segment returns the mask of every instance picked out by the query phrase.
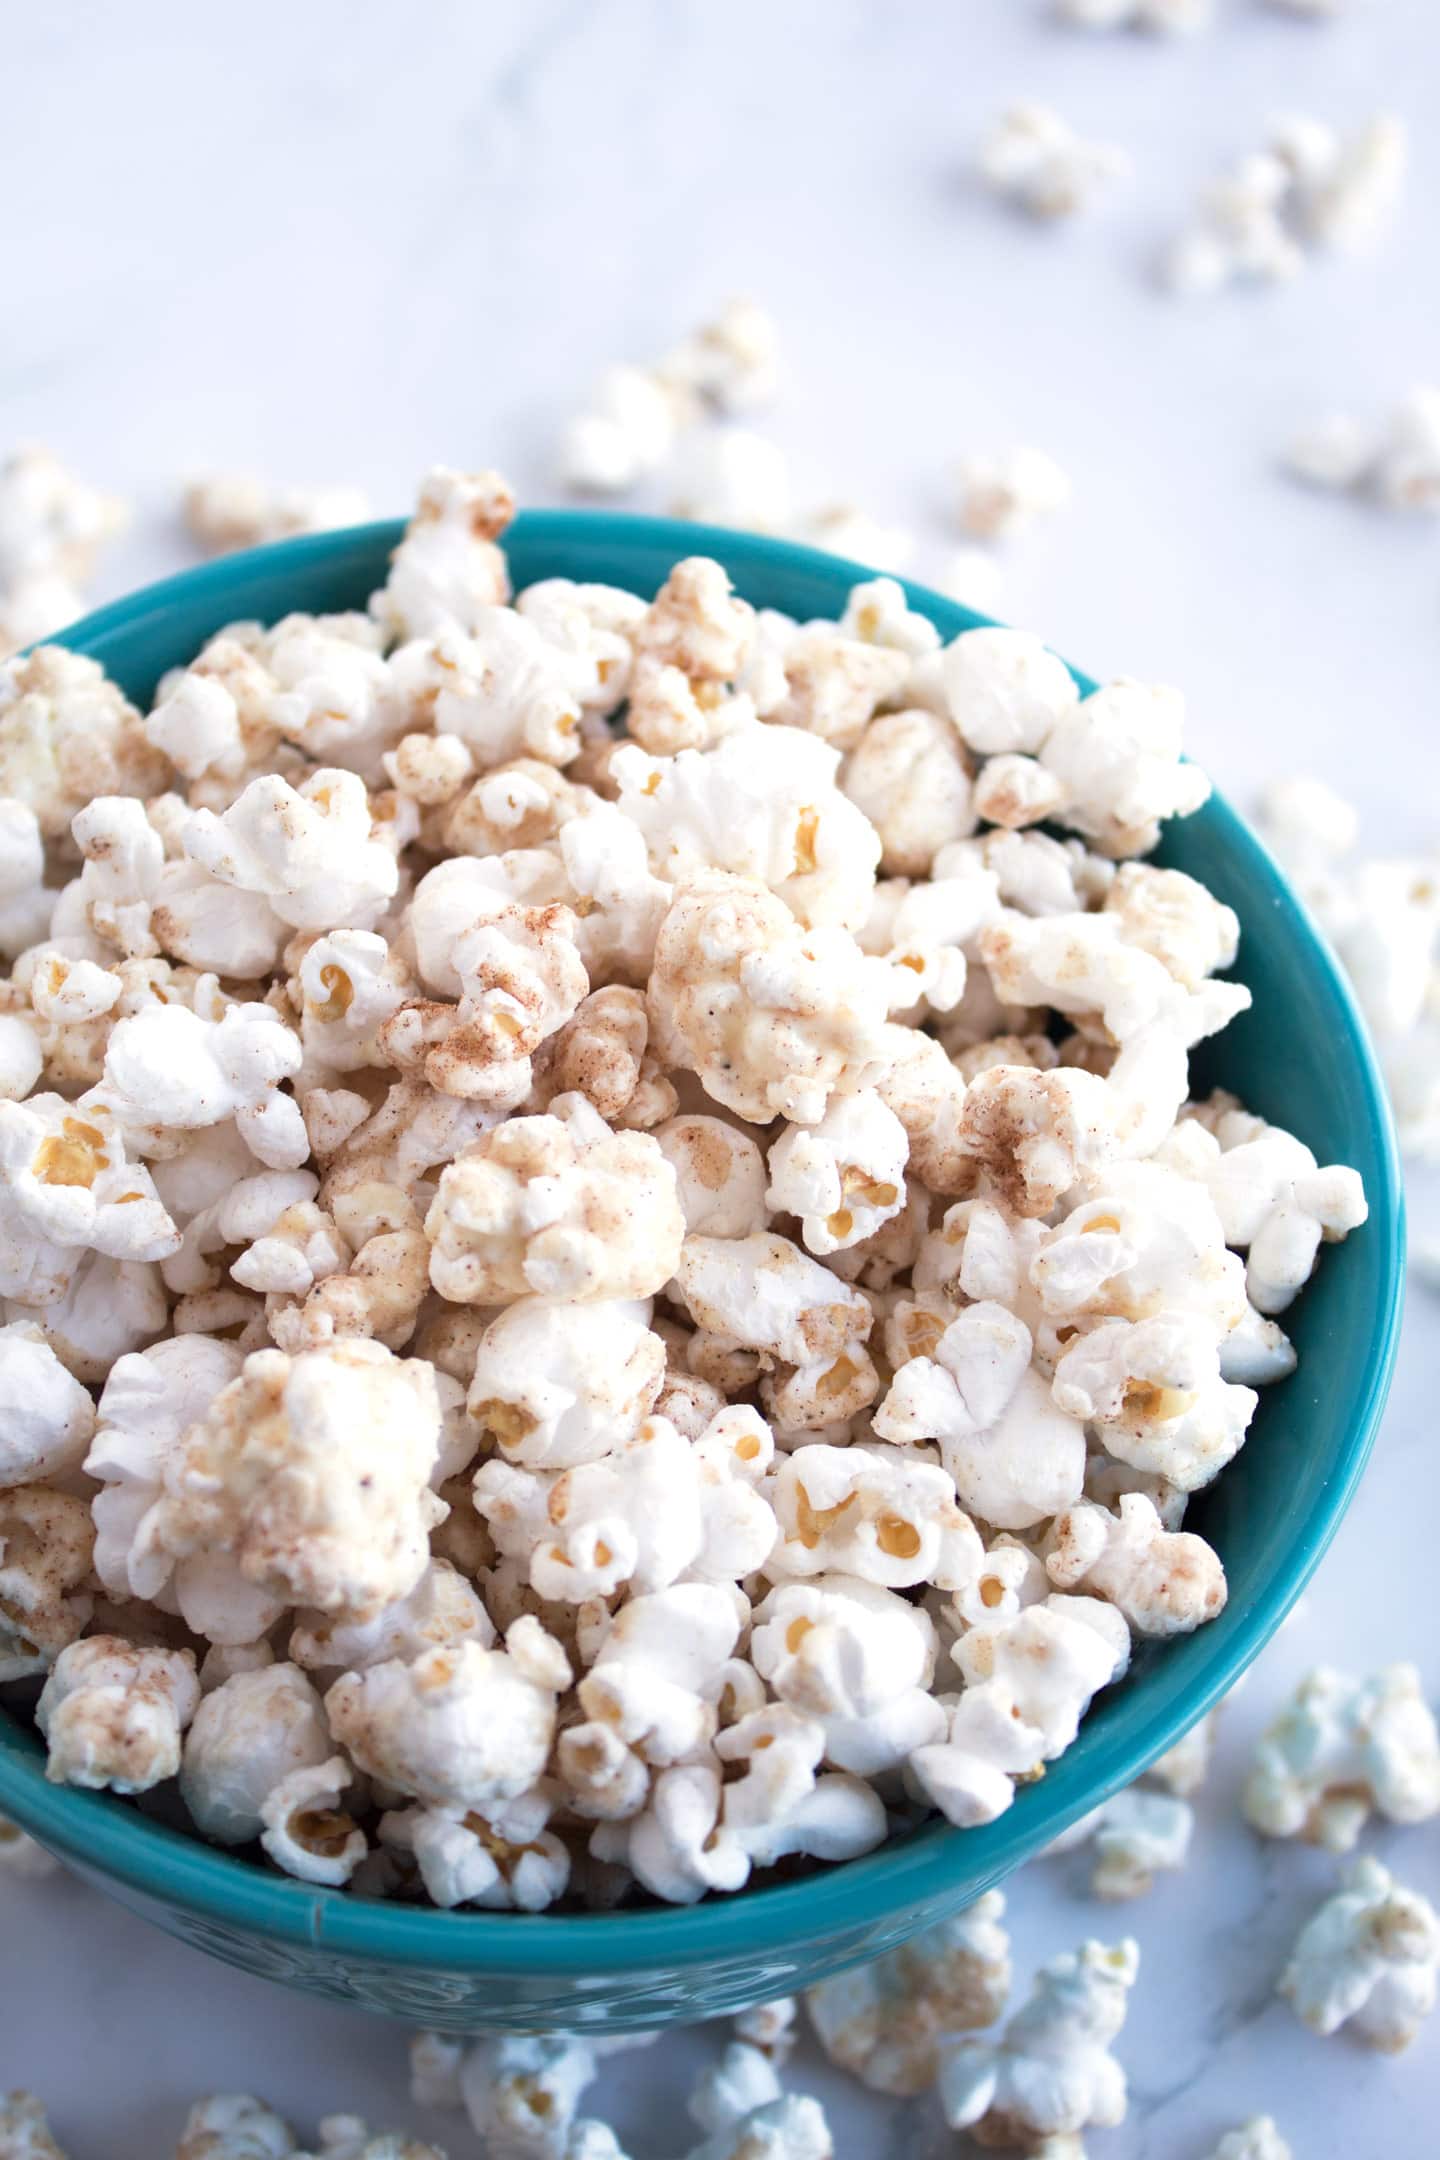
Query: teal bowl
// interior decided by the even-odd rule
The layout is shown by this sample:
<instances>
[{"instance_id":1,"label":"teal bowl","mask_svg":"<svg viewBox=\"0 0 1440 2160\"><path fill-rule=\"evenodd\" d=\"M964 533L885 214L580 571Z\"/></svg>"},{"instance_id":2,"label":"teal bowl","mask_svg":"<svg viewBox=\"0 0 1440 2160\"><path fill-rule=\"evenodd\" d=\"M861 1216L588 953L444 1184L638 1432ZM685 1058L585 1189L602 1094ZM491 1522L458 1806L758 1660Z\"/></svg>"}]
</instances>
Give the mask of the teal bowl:
<instances>
[{"instance_id":1,"label":"teal bowl","mask_svg":"<svg viewBox=\"0 0 1440 2160\"><path fill-rule=\"evenodd\" d=\"M1356 1166L1370 1200L1368 1225L1325 1257L1317 1278L1286 1317L1301 1353L1298 1374L1265 1393L1246 1448L1189 1516L1222 1554L1231 1586L1226 1612L1204 1630L1143 1655L1127 1680L1099 1698L1072 1749L995 1824L962 1832L937 1821L859 1860L694 1908L538 1916L421 1910L314 1888L162 1825L123 1800L46 1784L41 1747L25 1723L0 1715L0 1808L102 1889L172 1934L237 1966L309 1992L441 2029L575 2027L609 2032L720 2014L797 1988L887 1949L997 1884L1085 1811L1140 1774L1231 1686L1287 1615L1335 1532L1360 1479L1386 1396L1397 1341L1403 1281L1402 1203L1390 1113L1365 1031L1334 961L1262 846L1222 800L1170 831L1163 859L1196 875L1237 911L1244 930L1238 972L1254 991L1254 1007L1214 1044L1196 1083L1231 1085L1252 1108L1298 1132L1322 1159ZM99 660L136 700L226 621L363 606L403 528L381 523L268 547L180 575L89 616L63 640ZM650 519L543 510L520 516L509 539L516 586L557 574L653 593L677 558L700 551L720 558L747 599L802 617L837 615L861 567L781 541ZM908 597L949 638L981 618L919 587Z\"/></svg>"}]
</instances>

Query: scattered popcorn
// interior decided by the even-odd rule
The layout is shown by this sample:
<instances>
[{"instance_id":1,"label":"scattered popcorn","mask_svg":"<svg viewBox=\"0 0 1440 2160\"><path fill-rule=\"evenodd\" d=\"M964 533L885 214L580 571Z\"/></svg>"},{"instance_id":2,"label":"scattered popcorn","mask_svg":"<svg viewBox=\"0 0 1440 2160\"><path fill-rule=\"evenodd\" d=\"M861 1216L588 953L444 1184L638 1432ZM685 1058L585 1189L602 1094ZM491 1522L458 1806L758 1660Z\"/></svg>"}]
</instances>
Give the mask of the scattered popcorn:
<instances>
[{"instance_id":1,"label":"scattered popcorn","mask_svg":"<svg viewBox=\"0 0 1440 2160\"><path fill-rule=\"evenodd\" d=\"M1367 245L1391 217L1402 190L1408 156L1408 131L1394 115L1378 114L1347 137L1307 115L1285 115L1272 122L1265 147L1245 155L1202 193L1194 222L1177 237L1162 259L1161 274L1170 289L1184 296L1203 296L1239 280L1287 282L1305 266L1307 248L1326 247L1352 253Z\"/></svg>"},{"instance_id":2,"label":"scattered popcorn","mask_svg":"<svg viewBox=\"0 0 1440 2160\"><path fill-rule=\"evenodd\" d=\"M1326 1666L1313 1671L1259 1741L1242 1799L1246 1818L1263 1834L1281 1838L1299 1836L1339 1854L1352 1849L1372 1811L1397 1824L1425 1821L1440 1813L1440 1737L1414 1665L1395 1664L1360 1682Z\"/></svg>"},{"instance_id":3,"label":"scattered popcorn","mask_svg":"<svg viewBox=\"0 0 1440 2160\"><path fill-rule=\"evenodd\" d=\"M273 488L252 473L218 472L190 482L183 493L183 515L193 537L208 552L217 554L309 533L321 532L365 522L373 513L366 493L356 487Z\"/></svg>"},{"instance_id":4,"label":"scattered popcorn","mask_svg":"<svg viewBox=\"0 0 1440 2160\"><path fill-rule=\"evenodd\" d=\"M1304 2024L1324 2038L1347 2026L1366 2046L1396 2054L1410 2045L1435 2004L1440 1963L1440 1917L1426 1898L1403 1887L1377 1859L1367 1855L1348 1864L1339 1891L1323 1904L1303 1929L1277 1988Z\"/></svg>"},{"instance_id":5,"label":"scattered popcorn","mask_svg":"<svg viewBox=\"0 0 1440 2160\"><path fill-rule=\"evenodd\" d=\"M1292 2150L1280 2134L1273 2118L1267 2115L1251 2117L1242 2125L1223 2135L1208 2160L1293 2160ZM1291 4L1291 0L1278 0L1281 5Z\"/></svg>"},{"instance_id":6,"label":"scattered popcorn","mask_svg":"<svg viewBox=\"0 0 1440 2160\"><path fill-rule=\"evenodd\" d=\"M1055 1958L1039 1970L1031 1997L1010 2022L999 2042L963 2042L942 2065L939 2090L946 2120L954 2129L976 2129L984 2144L1033 2153L1044 2150L1044 2140L1077 2135L1088 2127L1114 2127L1127 2113L1126 2074L1108 2046L1123 2025L1140 1958L1135 1942L1127 1940L1110 1947L1088 1940L1079 1951Z\"/></svg>"},{"instance_id":7,"label":"scattered popcorn","mask_svg":"<svg viewBox=\"0 0 1440 2160\"><path fill-rule=\"evenodd\" d=\"M66 2156L51 2135L45 2109L32 2093L16 2089L0 2096L0 2154L7 2160L66 2160Z\"/></svg>"},{"instance_id":8,"label":"scattered popcorn","mask_svg":"<svg viewBox=\"0 0 1440 2160\"><path fill-rule=\"evenodd\" d=\"M1083 208L1109 183L1130 176L1130 157L1115 145L1086 141L1049 106L1028 102L1011 106L995 121L980 145L977 163L981 179L991 192L1015 204L1033 218L1044 220L1067 218Z\"/></svg>"},{"instance_id":9,"label":"scattered popcorn","mask_svg":"<svg viewBox=\"0 0 1440 2160\"><path fill-rule=\"evenodd\" d=\"M1166 34L1189 34L1209 27L1213 19L1213 0L1055 0L1055 13L1060 21L1084 28L1101 29L1133 29ZM1300 6L1311 4L1311 0L1297 0ZM1279 0L1279 4L1293 4L1293 0Z\"/></svg>"},{"instance_id":10,"label":"scattered popcorn","mask_svg":"<svg viewBox=\"0 0 1440 2160\"><path fill-rule=\"evenodd\" d=\"M1186 1865L1194 1824L1194 1811L1184 1799L1134 1786L1122 1790L1060 1835L1045 1850L1055 1855L1089 1844L1095 1857L1089 1885L1091 1895L1109 1901L1122 1901L1149 1894L1157 1874L1181 1869Z\"/></svg>"},{"instance_id":11,"label":"scattered popcorn","mask_svg":"<svg viewBox=\"0 0 1440 2160\"><path fill-rule=\"evenodd\" d=\"M98 553L127 525L129 512L124 504L75 477L50 451L35 445L20 448L0 466L0 611L13 604L17 595L84 586L92 574ZM13 640L17 645L42 636L83 610L78 604L49 625L32 628Z\"/></svg>"},{"instance_id":12,"label":"scattered popcorn","mask_svg":"<svg viewBox=\"0 0 1440 2160\"><path fill-rule=\"evenodd\" d=\"M51 1781L127 1793L143 1792L177 1773L181 1762L181 1735L200 1702L192 1652L136 1647L116 1636L96 1635L62 1649L46 1681L35 1715L48 1747L46 1775Z\"/></svg>"},{"instance_id":13,"label":"scattered popcorn","mask_svg":"<svg viewBox=\"0 0 1440 2160\"><path fill-rule=\"evenodd\" d=\"M987 541L1012 539L1032 525L1067 509L1072 495L1069 478L1048 454L1027 445L1001 454L965 457L959 465L959 523L966 533Z\"/></svg>"},{"instance_id":14,"label":"scattered popcorn","mask_svg":"<svg viewBox=\"0 0 1440 2160\"><path fill-rule=\"evenodd\" d=\"M686 443L682 465L667 509L676 517L746 530L781 531L790 523L793 497L787 457L777 444L749 429L729 426L707 428Z\"/></svg>"},{"instance_id":15,"label":"scattered popcorn","mask_svg":"<svg viewBox=\"0 0 1440 2160\"><path fill-rule=\"evenodd\" d=\"M706 557L678 561L652 598L552 577L509 599L504 481L437 468L368 611L226 625L139 710L91 663L51 648L0 665L0 945L12 958L0 1053L0 1676L35 1683L52 1778L135 1793L169 1781L198 1834L324 1889L518 1913L702 1897L866 1852L931 1809L962 1826L992 1820L1063 1751L1139 1642L1197 1627L1224 1603L1224 1571L1181 1513L1242 1444L1260 1387L1297 1363L1277 1321L1330 1243L1364 1221L1358 1181L1224 1095L1192 1100L1188 1053L1245 1005L1224 981L1240 926L1196 881L1138 859L1205 797L1173 691L1121 680L1087 697L1038 639L991 627L944 641L893 578L858 582L837 622L754 609ZM954 2036L999 2012L1007 1965L994 1899L814 1997L826 2045L883 2091L920 2090ZM611 378L590 419L597 486L659 459L702 409L747 410L775 367L769 320L738 303L654 367ZM469 2107L495 2150L545 2160L619 2160L610 2131L577 2111L591 2048L486 2039L425 2072ZM705 2160L829 2154L823 2119L775 2085L794 2008L747 2021L696 2103ZM1409 1026L1424 1007L1439 909L1418 878L1370 881L1346 931L1376 1010ZM1096 1835L1104 1887L1130 1893L1183 1847L1183 1795L1117 1799ZM1049 462L1024 454L969 471L972 518L998 534L1062 491ZM717 424L712 450L729 511L788 526L772 460ZM186 2159L248 2140L299 2160L292 2134L252 2102L218 2099ZM1392 1813L1432 1807L1413 1712L1374 1788ZM1302 802L1284 813L1316 887L1332 889L1346 822ZM1336 1712L1340 1736L1300 1815L1352 1784L1363 1743ZM214 490L213 519L308 518L312 506ZM325 2153L403 2160L403 2148L334 2117ZM837 515L830 542L888 553Z\"/></svg>"},{"instance_id":16,"label":"scattered popcorn","mask_svg":"<svg viewBox=\"0 0 1440 2160\"><path fill-rule=\"evenodd\" d=\"M807 1989L805 1999L810 2019L829 2058L876 2090L908 2097L933 2086L952 2037L992 2024L1003 2010L1010 1987L1009 1939L1001 1923L1006 1901L999 1891L989 1891L953 1917L921 1932L892 1952Z\"/></svg>"},{"instance_id":17,"label":"scattered popcorn","mask_svg":"<svg viewBox=\"0 0 1440 2160\"><path fill-rule=\"evenodd\" d=\"M1294 438L1285 454L1285 463L1296 476L1318 486L1364 494L1392 510L1440 512L1440 389L1425 385L1414 387L1379 425L1372 427L1342 416L1332 416Z\"/></svg>"}]
</instances>

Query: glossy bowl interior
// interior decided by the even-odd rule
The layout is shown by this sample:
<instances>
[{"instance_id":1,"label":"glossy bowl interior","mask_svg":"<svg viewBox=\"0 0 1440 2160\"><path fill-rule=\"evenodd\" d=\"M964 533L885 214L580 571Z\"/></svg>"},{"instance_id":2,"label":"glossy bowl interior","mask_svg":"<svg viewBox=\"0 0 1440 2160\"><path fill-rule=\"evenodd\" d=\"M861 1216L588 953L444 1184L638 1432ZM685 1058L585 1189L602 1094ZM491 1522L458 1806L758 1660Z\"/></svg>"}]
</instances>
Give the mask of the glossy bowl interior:
<instances>
[{"instance_id":1,"label":"glossy bowl interior","mask_svg":"<svg viewBox=\"0 0 1440 2160\"><path fill-rule=\"evenodd\" d=\"M1370 1222L1324 1260L1317 1279L1285 1318L1301 1352L1298 1374L1264 1394L1246 1448L1187 1518L1222 1554L1231 1584L1228 1608L1213 1625L1142 1657L1128 1679L1098 1699L1073 1747L993 1825L963 1832L936 1822L864 1859L698 1907L572 1916L443 1912L369 1901L309 1886L161 1825L124 1800L47 1785L38 1740L19 1720L0 1714L0 1807L108 1892L175 1935L251 1972L438 2028L581 2026L615 2030L716 2014L787 1991L886 1948L997 1883L1079 1815L1138 1774L1228 1688L1286 1616L1336 1529L1363 1469L1387 1392L1398 1330L1402 1282L1402 1207L1389 1111L1361 1021L1332 959L1260 844L1223 800L1171 828L1161 858L1196 875L1237 911L1244 929L1238 971L1254 992L1254 1007L1197 1060L1196 1085L1230 1084L1250 1106L1296 1130L1324 1161L1346 1161L1364 1175ZM170 579L86 618L63 641L98 658L136 699L226 621L364 605L402 528L384 523L259 549ZM540 511L520 516L508 541L516 587L553 575L610 582L650 596L678 557L702 551L720 558L747 599L803 617L838 615L858 566L778 540L604 513ZM981 619L922 588L909 597L949 637Z\"/></svg>"}]
</instances>

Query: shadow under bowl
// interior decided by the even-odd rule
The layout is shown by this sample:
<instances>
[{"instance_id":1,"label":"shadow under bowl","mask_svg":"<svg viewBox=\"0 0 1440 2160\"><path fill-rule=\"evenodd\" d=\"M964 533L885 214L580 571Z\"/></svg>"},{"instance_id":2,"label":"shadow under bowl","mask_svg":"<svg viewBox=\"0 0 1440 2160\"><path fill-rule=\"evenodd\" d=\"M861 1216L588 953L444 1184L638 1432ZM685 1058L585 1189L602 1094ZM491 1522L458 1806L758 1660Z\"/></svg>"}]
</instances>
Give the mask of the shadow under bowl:
<instances>
[{"instance_id":1,"label":"shadow under bowl","mask_svg":"<svg viewBox=\"0 0 1440 2160\"><path fill-rule=\"evenodd\" d=\"M1238 913L1243 935L1236 974L1254 991L1254 1006L1194 1059L1197 1091L1222 1083L1306 1141L1322 1162L1346 1162L1362 1173L1371 1211L1366 1227L1324 1255L1316 1278L1284 1319L1301 1357L1295 1376L1264 1393L1244 1451L1186 1516L1223 1556L1231 1592L1223 1615L1195 1634L1143 1651L1127 1679L1098 1698L1072 1748L994 1824L961 1832L937 1820L861 1859L696 1907L579 1915L440 1912L317 1889L156 1822L123 1799L46 1784L42 1746L27 1725L0 1712L0 1808L95 1884L168 1932L236 1966L306 1991L439 2029L568 2027L609 2032L725 2013L792 1990L889 1948L999 1883L1075 1819L1136 1777L1225 1693L1282 1622L1332 1538L1362 1474L1389 1387L1403 1287L1403 1214L1392 1122L1365 1030L1332 956L1257 838L1220 798L1169 828L1158 859L1195 876ZM224 559L143 590L78 622L60 641L97 659L137 701L228 621L363 607L403 529L398 521L303 538ZM720 559L747 600L801 617L837 615L864 568L791 543L668 521L594 512L523 513L506 539L516 589L551 575L610 583L650 596L679 557L704 552ZM918 586L908 598L948 638L984 619Z\"/></svg>"}]
</instances>

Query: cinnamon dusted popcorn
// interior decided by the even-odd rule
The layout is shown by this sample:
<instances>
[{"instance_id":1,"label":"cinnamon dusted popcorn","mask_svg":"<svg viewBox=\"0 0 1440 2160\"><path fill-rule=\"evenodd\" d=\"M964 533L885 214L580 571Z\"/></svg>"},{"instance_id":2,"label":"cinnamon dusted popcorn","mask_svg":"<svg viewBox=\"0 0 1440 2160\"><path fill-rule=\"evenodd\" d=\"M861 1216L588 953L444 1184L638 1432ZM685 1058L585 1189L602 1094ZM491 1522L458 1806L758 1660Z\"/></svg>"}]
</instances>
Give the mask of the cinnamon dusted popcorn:
<instances>
[{"instance_id":1,"label":"cinnamon dusted popcorn","mask_svg":"<svg viewBox=\"0 0 1440 2160\"><path fill-rule=\"evenodd\" d=\"M226 625L139 710L92 663L49 648L0 667L0 1271L0 1678L36 1682L52 1778L132 1793L168 1783L200 1835L325 1889L520 1913L648 1897L682 1903L867 1851L929 1809L961 1827L993 1820L1070 1745L1094 1695L1124 1675L1134 1645L1198 1627L1224 1603L1224 1570L1182 1513L1242 1445L1261 1388L1297 1363L1278 1315L1365 1211L1357 1180L1224 1094L1194 1100L1189 1053L1245 1006L1228 970L1243 926L1194 879L1143 860L1167 822L1204 802L1176 692L1124 679L1088 695L1038 639L993 627L943 639L892 579L864 579L834 623L754 609L706 556L681 559L651 597L550 577L509 600L504 481L438 469L368 611ZM863 1976L817 1990L815 2019L837 2057L889 2092L929 2083L948 2038L999 2011L1006 1946L986 1903ZM1287 1739L1267 1774L1268 1819L1353 1818L1359 1781L1394 1816L1432 1811L1424 1710L1391 1684L1371 1707L1332 1702L1303 1761ZM742 410L774 366L766 319L737 306L639 380L611 382L586 452L635 465L701 408ZM615 2160L608 2131L575 2111L588 2050L487 2040L449 2067L490 2140L553 2160ZM1387 1026L1424 1013L1438 909L1423 875L1369 878L1337 932ZM707 2155L822 2154L829 2134L746 2038L696 2099ZM1152 1793L1115 1802L1096 1840L1106 1887L1128 1895L1183 1846L1183 1802ZM1062 490L1042 459L972 467L968 514L997 536ZM1311 888L1336 898L1347 823L1308 798L1278 806ZM213 2101L188 2142L258 2140L294 2156L294 2138L246 2102ZM726 489L776 478L733 430L715 453ZM337 2117L324 2150L379 2155L384 2143ZM1004 2101L986 2126L1050 2136Z\"/></svg>"},{"instance_id":2,"label":"cinnamon dusted popcorn","mask_svg":"<svg viewBox=\"0 0 1440 2160\"><path fill-rule=\"evenodd\" d=\"M1038 1972L1031 1998L1011 2020L999 2042L963 2042L941 2069L940 2093L947 2122L955 2129L975 2129L985 2145L1032 2154L1078 2148L1079 2133L1088 2127L1112 2127L1125 2119L1128 2101L1125 2071L1108 2046L1123 2025L1139 1962L1139 1949L1128 1939L1111 1947L1089 1940L1077 1951L1053 1959Z\"/></svg>"},{"instance_id":3,"label":"cinnamon dusted popcorn","mask_svg":"<svg viewBox=\"0 0 1440 2160\"><path fill-rule=\"evenodd\" d=\"M1440 1917L1427 1899L1401 1885L1378 1860L1368 1855L1348 1864L1338 1891L1321 1906L1302 1931L1277 1988L1303 2023L1324 2038L1345 2027L1366 2045L1389 2054L1409 2047L1435 2004L1440 1973Z\"/></svg>"}]
</instances>

